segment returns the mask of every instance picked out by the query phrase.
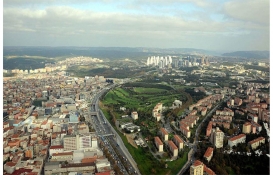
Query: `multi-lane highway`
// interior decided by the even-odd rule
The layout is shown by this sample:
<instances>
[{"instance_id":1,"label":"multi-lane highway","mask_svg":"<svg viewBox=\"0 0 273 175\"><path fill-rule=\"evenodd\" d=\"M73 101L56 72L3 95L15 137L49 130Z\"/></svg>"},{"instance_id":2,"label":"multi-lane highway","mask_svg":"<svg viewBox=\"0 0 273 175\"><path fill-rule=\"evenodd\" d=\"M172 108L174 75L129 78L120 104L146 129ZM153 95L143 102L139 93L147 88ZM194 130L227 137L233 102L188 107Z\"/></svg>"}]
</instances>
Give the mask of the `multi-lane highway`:
<instances>
[{"instance_id":1,"label":"multi-lane highway","mask_svg":"<svg viewBox=\"0 0 273 175\"><path fill-rule=\"evenodd\" d=\"M120 137L108 121L101 110L99 108L98 102L100 97L110 89L114 87L114 85L109 86L109 87L102 90L94 96L92 102L90 112L90 120L94 127L99 137L100 137L104 144L110 152L112 157L116 161L118 166L123 174L128 175L136 174L140 174L140 173L134 160L131 156L127 149L124 145Z\"/></svg>"}]
</instances>

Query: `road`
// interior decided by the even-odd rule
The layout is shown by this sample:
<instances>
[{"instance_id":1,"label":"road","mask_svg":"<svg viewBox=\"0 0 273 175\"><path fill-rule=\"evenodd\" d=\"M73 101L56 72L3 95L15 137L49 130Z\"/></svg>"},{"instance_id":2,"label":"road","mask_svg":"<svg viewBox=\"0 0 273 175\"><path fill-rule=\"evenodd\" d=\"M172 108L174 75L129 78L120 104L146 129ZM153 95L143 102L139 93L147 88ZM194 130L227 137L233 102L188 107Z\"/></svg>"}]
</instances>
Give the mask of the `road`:
<instances>
[{"instance_id":1,"label":"road","mask_svg":"<svg viewBox=\"0 0 273 175\"><path fill-rule=\"evenodd\" d=\"M112 156L118 163L118 165L123 174L127 175L127 174L131 175L132 174L140 174L139 169L138 171L137 165L131 155L128 151L119 135L111 125L104 115L102 111L99 108L99 98L110 89L115 87L115 85L112 85L102 90L94 96L92 102L90 112L90 113L94 115L90 115L90 119L98 135L102 140L105 146L106 145L107 145L107 149L112 151Z\"/></svg>"}]
</instances>

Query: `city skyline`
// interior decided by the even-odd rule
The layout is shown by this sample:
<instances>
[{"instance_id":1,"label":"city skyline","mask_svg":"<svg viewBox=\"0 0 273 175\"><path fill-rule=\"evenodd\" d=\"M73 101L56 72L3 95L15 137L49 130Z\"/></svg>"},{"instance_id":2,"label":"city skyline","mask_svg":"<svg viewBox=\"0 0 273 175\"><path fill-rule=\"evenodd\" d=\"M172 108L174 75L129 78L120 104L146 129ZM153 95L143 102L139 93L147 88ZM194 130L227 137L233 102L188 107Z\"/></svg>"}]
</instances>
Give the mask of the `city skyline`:
<instances>
[{"instance_id":1,"label":"city skyline","mask_svg":"<svg viewBox=\"0 0 273 175\"><path fill-rule=\"evenodd\" d=\"M78 1L71 0L63 1L41 1L25 0L21 1L13 0L4 0L3 7L3 46L54 46L113 47L146 47L169 48L191 48L211 50L236 51L237 50L269 50L269 0L253 1L242 0L240 1L219 1L213 0L205 1L197 0L191 1L187 0L157 1L148 1L140 0L128 2L107 0L103 1L88 1L84 0Z\"/></svg>"}]
</instances>

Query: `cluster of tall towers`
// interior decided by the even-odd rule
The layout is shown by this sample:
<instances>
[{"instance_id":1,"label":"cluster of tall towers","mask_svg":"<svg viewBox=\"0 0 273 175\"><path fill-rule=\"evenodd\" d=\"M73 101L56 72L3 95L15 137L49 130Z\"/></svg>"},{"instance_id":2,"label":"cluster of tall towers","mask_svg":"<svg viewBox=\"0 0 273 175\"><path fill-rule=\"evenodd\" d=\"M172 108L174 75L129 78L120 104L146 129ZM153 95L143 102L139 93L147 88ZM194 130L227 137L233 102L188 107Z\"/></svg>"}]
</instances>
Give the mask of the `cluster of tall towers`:
<instances>
[{"instance_id":1,"label":"cluster of tall towers","mask_svg":"<svg viewBox=\"0 0 273 175\"><path fill-rule=\"evenodd\" d=\"M172 57L170 56L166 57L152 56L150 57L148 57L147 61L147 65L150 66L159 66L161 68L165 67L171 64L172 64Z\"/></svg>"}]
</instances>

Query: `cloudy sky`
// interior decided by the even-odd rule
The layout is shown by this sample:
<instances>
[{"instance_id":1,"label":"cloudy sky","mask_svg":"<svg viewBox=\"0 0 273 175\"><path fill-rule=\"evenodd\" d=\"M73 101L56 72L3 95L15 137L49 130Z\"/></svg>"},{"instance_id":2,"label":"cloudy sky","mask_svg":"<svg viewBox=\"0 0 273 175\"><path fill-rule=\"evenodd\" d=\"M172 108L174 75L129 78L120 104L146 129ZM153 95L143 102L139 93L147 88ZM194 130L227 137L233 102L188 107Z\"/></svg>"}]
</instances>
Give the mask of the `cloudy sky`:
<instances>
[{"instance_id":1,"label":"cloudy sky","mask_svg":"<svg viewBox=\"0 0 273 175\"><path fill-rule=\"evenodd\" d=\"M86 46L95 47L99 46L106 47L148 47L171 48L193 48L213 50L269 50L269 0L157 0L46 0L4 0L3 7L3 40L4 46Z\"/></svg>"}]
</instances>

